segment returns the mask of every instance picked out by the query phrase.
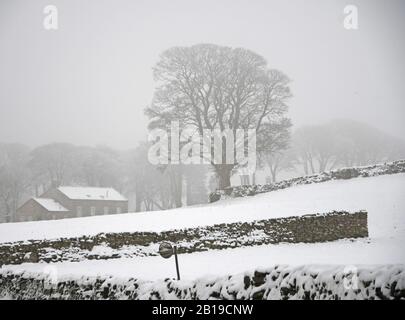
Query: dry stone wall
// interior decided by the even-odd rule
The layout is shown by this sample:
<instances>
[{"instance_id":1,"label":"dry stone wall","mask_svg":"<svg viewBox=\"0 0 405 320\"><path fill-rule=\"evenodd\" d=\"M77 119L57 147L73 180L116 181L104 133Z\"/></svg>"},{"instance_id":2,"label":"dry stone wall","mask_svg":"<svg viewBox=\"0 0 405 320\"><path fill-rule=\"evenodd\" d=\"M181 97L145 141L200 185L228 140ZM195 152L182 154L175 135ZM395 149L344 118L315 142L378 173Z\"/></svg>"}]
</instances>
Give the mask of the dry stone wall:
<instances>
[{"instance_id":1,"label":"dry stone wall","mask_svg":"<svg viewBox=\"0 0 405 320\"><path fill-rule=\"evenodd\" d=\"M64 238L52 240L38 240L0 244L0 265L19 264L26 262L36 262L79 261L87 259L110 259L128 257L157 255L157 246L164 241L169 241L177 244L179 253L188 253L218 249L281 243L312 243L333 241L341 239L368 237L367 212L363 211L352 213L343 211L324 214L319 214L245 222L241 222L161 232L105 233L94 236L84 236L77 238Z\"/></svg>"},{"instance_id":2,"label":"dry stone wall","mask_svg":"<svg viewBox=\"0 0 405 320\"><path fill-rule=\"evenodd\" d=\"M217 190L209 195L209 202L215 202L222 199L243 197L252 196L263 193L279 190L298 185L318 183L334 180L345 180L360 177L370 177L390 174L405 173L405 160L398 160L398 161L370 166L350 168L344 168L332 171L309 176L295 178L278 182L273 184L240 186L227 188L226 190Z\"/></svg>"},{"instance_id":3,"label":"dry stone wall","mask_svg":"<svg viewBox=\"0 0 405 320\"><path fill-rule=\"evenodd\" d=\"M178 281L171 279L153 281L145 281L133 278L123 279L112 277L91 277L65 278L55 279L44 274L34 274L26 272L14 273L12 271L0 270L0 298L45 300L52 299L64 299L68 300L77 299L93 300L172 299L198 300L215 299L238 300L286 300L291 299L314 300L366 299L373 300L395 300L405 299L405 265L375 266L310 266L276 266L235 275L212 278L203 278L191 281Z\"/></svg>"}]
</instances>

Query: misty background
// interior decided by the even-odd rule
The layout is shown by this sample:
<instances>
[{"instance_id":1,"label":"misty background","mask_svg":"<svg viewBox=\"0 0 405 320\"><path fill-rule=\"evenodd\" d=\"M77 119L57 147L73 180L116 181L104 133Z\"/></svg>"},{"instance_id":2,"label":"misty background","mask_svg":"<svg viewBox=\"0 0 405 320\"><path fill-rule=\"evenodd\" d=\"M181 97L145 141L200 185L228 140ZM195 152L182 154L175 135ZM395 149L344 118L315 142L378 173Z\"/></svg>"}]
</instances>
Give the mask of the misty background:
<instances>
[{"instance_id":1,"label":"misty background","mask_svg":"<svg viewBox=\"0 0 405 320\"><path fill-rule=\"evenodd\" d=\"M289 86L293 95L289 102L291 153L263 158L268 170L260 182L273 182L285 177L314 173L343 166L362 165L403 157L405 82L405 41L403 35L405 28L405 5L403 1L324 1L320 0L192 1L181 0L163 1L20 1L2 0L0 7L0 160L6 159L18 168L25 166L28 170L8 178L11 184L4 186L2 211L9 217L28 196L38 195L52 184L77 184L99 186L113 186L130 198L130 209L135 211L164 209L203 202L207 199L206 185L212 191L217 184L207 174L210 168L189 169L179 174L179 167L164 171L165 180L152 170L145 157L148 119L144 112L151 102L155 88L152 71L161 53L172 47L206 43L250 49L266 59L269 67L280 70L292 80ZM359 30L346 30L343 26L343 9L348 4L357 5L359 12ZM50 3L58 8L59 30L43 29L43 8ZM10 196L12 181L21 183ZM307 157L309 148L314 162ZM361 155L345 156L354 151ZM337 146L333 150L327 149L329 145ZM280 164L274 173L274 163ZM330 137L321 141L318 137Z\"/></svg>"},{"instance_id":2,"label":"misty background","mask_svg":"<svg viewBox=\"0 0 405 320\"><path fill-rule=\"evenodd\" d=\"M402 33L405 28L405 3L400 0L377 1L267 0L246 1L210 0L202 2L181 0L153 1L37 1L2 0L0 6L0 140L4 142L16 142L34 146L57 141L86 145L102 144L121 149L133 148L147 136L147 120L143 110L151 101L154 87L152 68L163 51L171 47L207 43L247 48L263 56L271 67L281 70L292 79L291 88L294 96L290 103L290 116L295 126L323 123L334 118L348 118L368 123L394 136L405 137L404 118L405 84L405 40ZM359 29L350 31L343 28L343 8L348 4L356 4L359 10ZM59 15L59 29L48 31L43 28L43 8L49 4L56 5Z\"/></svg>"}]
</instances>

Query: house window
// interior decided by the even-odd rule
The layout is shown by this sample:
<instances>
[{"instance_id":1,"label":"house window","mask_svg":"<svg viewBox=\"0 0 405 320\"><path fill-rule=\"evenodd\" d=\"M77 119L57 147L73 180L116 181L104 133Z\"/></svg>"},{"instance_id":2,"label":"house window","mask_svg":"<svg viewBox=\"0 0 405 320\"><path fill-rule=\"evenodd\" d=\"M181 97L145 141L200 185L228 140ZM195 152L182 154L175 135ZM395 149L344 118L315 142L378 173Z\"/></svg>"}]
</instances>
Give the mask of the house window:
<instances>
[{"instance_id":1,"label":"house window","mask_svg":"<svg viewBox=\"0 0 405 320\"><path fill-rule=\"evenodd\" d=\"M109 213L109 207L104 207L104 215L108 215Z\"/></svg>"},{"instance_id":2,"label":"house window","mask_svg":"<svg viewBox=\"0 0 405 320\"><path fill-rule=\"evenodd\" d=\"M96 214L96 208L95 207L91 207L90 210L91 216L95 216Z\"/></svg>"},{"instance_id":3,"label":"house window","mask_svg":"<svg viewBox=\"0 0 405 320\"><path fill-rule=\"evenodd\" d=\"M121 207L117 207L116 209L116 213L119 214L121 213Z\"/></svg>"},{"instance_id":4,"label":"house window","mask_svg":"<svg viewBox=\"0 0 405 320\"><path fill-rule=\"evenodd\" d=\"M82 217L82 208L83 207L79 206L77 208L77 217Z\"/></svg>"}]
</instances>

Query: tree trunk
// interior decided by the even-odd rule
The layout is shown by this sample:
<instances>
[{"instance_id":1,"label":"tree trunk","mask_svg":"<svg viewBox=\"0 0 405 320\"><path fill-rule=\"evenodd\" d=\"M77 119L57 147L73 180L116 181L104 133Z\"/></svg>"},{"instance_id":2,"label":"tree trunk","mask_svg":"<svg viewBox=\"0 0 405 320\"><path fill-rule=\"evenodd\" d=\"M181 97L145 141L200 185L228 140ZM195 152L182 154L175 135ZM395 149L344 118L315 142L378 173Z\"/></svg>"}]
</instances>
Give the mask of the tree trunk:
<instances>
[{"instance_id":1,"label":"tree trunk","mask_svg":"<svg viewBox=\"0 0 405 320\"><path fill-rule=\"evenodd\" d=\"M233 168L233 165L226 165L220 164L222 165L216 165L214 166L217 177L218 175L219 180L219 184L218 188L221 190L223 190L231 186L231 180L230 182L231 177L231 173Z\"/></svg>"},{"instance_id":2,"label":"tree trunk","mask_svg":"<svg viewBox=\"0 0 405 320\"><path fill-rule=\"evenodd\" d=\"M141 210L141 203L142 203L140 195L135 194L137 195L135 195L136 199L136 205L135 212L140 212Z\"/></svg>"},{"instance_id":3,"label":"tree trunk","mask_svg":"<svg viewBox=\"0 0 405 320\"><path fill-rule=\"evenodd\" d=\"M276 169L273 169L272 171L271 169L272 183L276 183L276 178L277 172L276 174Z\"/></svg>"},{"instance_id":4,"label":"tree trunk","mask_svg":"<svg viewBox=\"0 0 405 320\"><path fill-rule=\"evenodd\" d=\"M183 203L182 204L183 188L183 176L182 169L178 166L173 166L171 167L170 167L168 172L170 181L170 188L172 199L176 208L178 208L182 207Z\"/></svg>"},{"instance_id":5,"label":"tree trunk","mask_svg":"<svg viewBox=\"0 0 405 320\"><path fill-rule=\"evenodd\" d=\"M315 170L314 165L312 159L312 157L309 161L311 170L311 174L315 174L316 171Z\"/></svg>"},{"instance_id":6,"label":"tree trunk","mask_svg":"<svg viewBox=\"0 0 405 320\"><path fill-rule=\"evenodd\" d=\"M181 175L176 179L178 179L177 183L177 187L174 195L175 199L175 207L178 208L182 207L183 204L182 203L183 187L182 182L183 182L182 175Z\"/></svg>"},{"instance_id":7,"label":"tree trunk","mask_svg":"<svg viewBox=\"0 0 405 320\"><path fill-rule=\"evenodd\" d=\"M144 199L142 190L141 190L143 186L140 183L136 182L135 187L135 199L136 205L135 212L141 212L142 208L142 203Z\"/></svg>"},{"instance_id":8,"label":"tree trunk","mask_svg":"<svg viewBox=\"0 0 405 320\"><path fill-rule=\"evenodd\" d=\"M304 174L307 175L308 175L308 165L306 160L303 160L303 164Z\"/></svg>"},{"instance_id":9,"label":"tree trunk","mask_svg":"<svg viewBox=\"0 0 405 320\"><path fill-rule=\"evenodd\" d=\"M6 222L14 222L11 219L11 212L9 204L6 201L5 205L6 209Z\"/></svg>"},{"instance_id":10,"label":"tree trunk","mask_svg":"<svg viewBox=\"0 0 405 320\"><path fill-rule=\"evenodd\" d=\"M250 183L250 179L249 175L243 174L245 175L240 175L240 179L241 183L242 186L247 185L251 184Z\"/></svg>"}]
</instances>

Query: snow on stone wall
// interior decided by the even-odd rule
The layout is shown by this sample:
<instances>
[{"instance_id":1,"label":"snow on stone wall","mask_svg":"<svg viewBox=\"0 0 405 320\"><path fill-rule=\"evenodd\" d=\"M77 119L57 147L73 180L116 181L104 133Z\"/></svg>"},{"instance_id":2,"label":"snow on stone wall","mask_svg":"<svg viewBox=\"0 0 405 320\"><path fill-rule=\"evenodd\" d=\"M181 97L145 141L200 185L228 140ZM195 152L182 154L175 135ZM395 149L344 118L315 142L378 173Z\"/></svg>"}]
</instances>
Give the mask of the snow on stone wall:
<instances>
[{"instance_id":1,"label":"snow on stone wall","mask_svg":"<svg viewBox=\"0 0 405 320\"><path fill-rule=\"evenodd\" d=\"M5 297L13 299L162 299L196 299L200 300L213 299L245 300L296 299L405 299L405 265L371 266L328 266L311 265L307 266L276 266L224 277L216 277L177 281L170 279L155 281L144 281L132 278L127 279L111 277L66 277L58 279L56 275L23 272L15 273L0 270L0 298Z\"/></svg>"},{"instance_id":2,"label":"snow on stone wall","mask_svg":"<svg viewBox=\"0 0 405 320\"><path fill-rule=\"evenodd\" d=\"M217 190L209 195L209 201L212 203L222 199L244 197L273 191L283 189L294 186L299 185L318 183L334 180L345 180L360 177L370 177L389 174L405 173L405 160L399 160L393 162L362 167L345 168L308 176L295 178L278 182L273 184L240 186L227 188L226 190Z\"/></svg>"},{"instance_id":3,"label":"snow on stone wall","mask_svg":"<svg viewBox=\"0 0 405 320\"><path fill-rule=\"evenodd\" d=\"M157 246L164 241L169 241L177 244L179 253L189 253L217 249L222 249L280 243L312 243L332 241L350 238L360 238L368 236L367 212L363 211L352 213L342 211L323 214L262 220L250 222L241 222L178 230L174 230L157 233L151 232L117 233L100 234L95 236L84 236L79 238L27 241L0 245L0 264L20 264L24 262L36 262L79 261L89 259L110 259L157 255Z\"/></svg>"}]
</instances>

